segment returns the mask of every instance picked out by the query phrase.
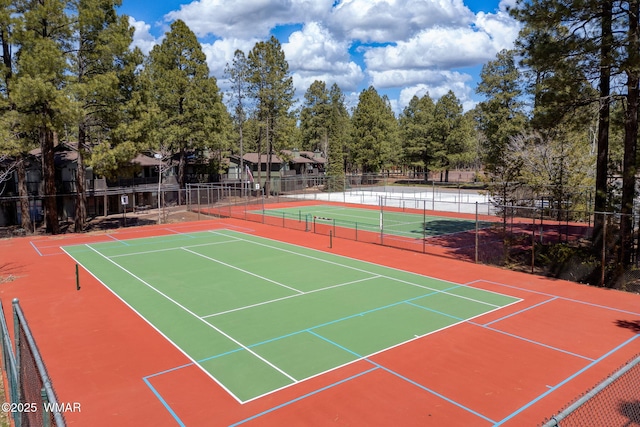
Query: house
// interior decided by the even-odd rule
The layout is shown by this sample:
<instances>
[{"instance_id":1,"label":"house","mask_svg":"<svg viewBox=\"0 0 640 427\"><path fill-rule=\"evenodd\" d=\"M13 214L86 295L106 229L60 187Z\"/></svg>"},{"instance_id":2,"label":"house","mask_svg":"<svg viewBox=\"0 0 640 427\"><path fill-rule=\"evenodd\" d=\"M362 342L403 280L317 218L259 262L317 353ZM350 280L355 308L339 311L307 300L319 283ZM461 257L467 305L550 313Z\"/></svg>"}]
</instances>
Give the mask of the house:
<instances>
[{"instance_id":1,"label":"house","mask_svg":"<svg viewBox=\"0 0 640 427\"><path fill-rule=\"evenodd\" d=\"M159 189L163 194L165 205L177 201L179 189L173 172L175 168L172 162L167 162L154 158L152 152L137 155L127 166L119 168L117 177L109 178L96 176L90 166L85 169L85 188L87 217L102 216L152 207L157 207ZM56 182L58 216L60 220L74 219L77 193L77 163L78 159L77 144L64 142L54 146L54 158ZM32 222L37 223L43 220L43 202L44 196L41 166L41 152L39 148L29 152L26 158L26 181ZM0 226L21 224L21 212L18 194L17 174L14 170L12 178L0 185ZM128 205L122 205L123 195L127 195ZM159 168L163 172L162 176L158 173Z\"/></svg>"},{"instance_id":2,"label":"house","mask_svg":"<svg viewBox=\"0 0 640 427\"><path fill-rule=\"evenodd\" d=\"M277 154L271 154L271 188L274 193L286 192L303 189L307 187L318 185L319 179L324 176L326 160L319 151L313 152L294 150L282 150ZM241 162L239 156L230 156L228 172L222 181L226 183L241 183L241 163L245 170L244 177L245 181L253 181L260 184L260 188L265 186L268 155L251 152L243 154ZM247 168L251 173L250 175L246 172Z\"/></svg>"}]
</instances>

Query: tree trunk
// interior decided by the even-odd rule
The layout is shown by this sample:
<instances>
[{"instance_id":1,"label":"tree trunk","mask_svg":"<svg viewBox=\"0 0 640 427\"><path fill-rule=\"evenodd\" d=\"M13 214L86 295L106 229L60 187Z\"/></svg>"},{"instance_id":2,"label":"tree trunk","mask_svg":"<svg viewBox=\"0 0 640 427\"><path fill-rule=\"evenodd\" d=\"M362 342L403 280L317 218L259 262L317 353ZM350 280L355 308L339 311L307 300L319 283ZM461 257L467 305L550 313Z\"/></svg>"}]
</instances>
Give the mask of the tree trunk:
<instances>
[{"instance_id":1,"label":"tree trunk","mask_svg":"<svg viewBox=\"0 0 640 427\"><path fill-rule=\"evenodd\" d=\"M627 78L627 108L625 114L625 126L622 193L621 208L621 240L619 258L620 267L630 265L633 241L633 208L636 191L635 184L637 168L636 163L636 158L638 131L638 114L640 71L638 68L640 64L640 44L638 30L638 13L640 0L629 1L629 22L627 51L628 55Z\"/></svg>"},{"instance_id":2,"label":"tree trunk","mask_svg":"<svg viewBox=\"0 0 640 427\"><path fill-rule=\"evenodd\" d=\"M85 155L86 131L84 123L79 126L78 132L78 153L77 162L76 185L75 221L74 226L75 232L81 232L84 230L86 218L86 203L85 184L86 180L85 161L84 162Z\"/></svg>"},{"instance_id":3,"label":"tree trunk","mask_svg":"<svg viewBox=\"0 0 640 427\"><path fill-rule=\"evenodd\" d=\"M17 156L17 166L18 188L19 199L21 214L21 226L29 233L33 231L33 225L31 218L30 203L26 179L26 168L24 158L21 154Z\"/></svg>"},{"instance_id":4,"label":"tree trunk","mask_svg":"<svg viewBox=\"0 0 640 427\"><path fill-rule=\"evenodd\" d=\"M267 116L266 136L267 148L267 170L265 186L265 195L267 198L270 196L271 184L270 186L271 177L271 173L272 155L273 147L271 139L270 130L270 118Z\"/></svg>"},{"instance_id":5,"label":"tree trunk","mask_svg":"<svg viewBox=\"0 0 640 427\"><path fill-rule=\"evenodd\" d=\"M599 105L597 150L596 191L594 203L594 209L596 213L594 217L593 248L596 255L602 254L606 244L603 238L603 226L606 219L604 213L607 208L607 191L608 157L610 110L610 86L613 36L612 31L612 12L613 4L612 0L605 0L602 4L602 19L601 23L602 35L602 42L600 52Z\"/></svg>"},{"instance_id":6,"label":"tree trunk","mask_svg":"<svg viewBox=\"0 0 640 427\"><path fill-rule=\"evenodd\" d=\"M256 178L258 185L259 183L262 191L261 170L262 165L261 160L262 136L262 127L261 129L260 127L259 132L257 147L257 177L256 175L255 180Z\"/></svg>"},{"instance_id":7,"label":"tree trunk","mask_svg":"<svg viewBox=\"0 0 640 427\"><path fill-rule=\"evenodd\" d=\"M55 174L54 149L54 136L53 131L41 126L39 133L41 147L42 165L44 188L44 196L45 224L47 233L55 234L59 234L59 228L57 206L57 196Z\"/></svg>"},{"instance_id":8,"label":"tree trunk","mask_svg":"<svg viewBox=\"0 0 640 427\"><path fill-rule=\"evenodd\" d=\"M185 187L186 165L186 155L185 150L183 145L179 153L178 176L179 191L178 194L178 203L181 204L181 195L182 191Z\"/></svg>"}]
</instances>

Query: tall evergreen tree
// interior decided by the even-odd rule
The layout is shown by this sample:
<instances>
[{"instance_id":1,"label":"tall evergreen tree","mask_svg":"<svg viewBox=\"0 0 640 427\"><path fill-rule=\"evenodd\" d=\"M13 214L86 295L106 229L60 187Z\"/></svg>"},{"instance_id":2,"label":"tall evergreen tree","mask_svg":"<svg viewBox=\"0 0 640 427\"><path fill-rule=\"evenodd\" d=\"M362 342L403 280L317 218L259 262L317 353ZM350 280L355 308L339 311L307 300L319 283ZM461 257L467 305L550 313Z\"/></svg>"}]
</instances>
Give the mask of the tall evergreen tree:
<instances>
[{"instance_id":1,"label":"tall evergreen tree","mask_svg":"<svg viewBox=\"0 0 640 427\"><path fill-rule=\"evenodd\" d=\"M140 64L140 52L130 52L129 47L133 40L133 28L129 26L128 17L116 15L116 7L121 5L121 0L74 0L73 4L76 13L75 32L76 39L73 60L73 91L80 106L80 112L77 135L78 139L77 159L75 226L76 231L83 231L86 217L85 173L86 159L90 154L93 145L100 142L108 142L113 149L113 137L109 131L117 126L122 121L121 108L131 98L130 89L123 81L126 77L123 73L131 73L134 67Z\"/></svg>"},{"instance_id":2,"label":"tall evergreen tree","mask_svg":"<svg viewBox=\"0 0 640 427\"><path fill-rule=\"evenodd\" d=\"M404 162L415 171L424 173L424 181L428 181L428 173L431 166L433 166L435 156L433 136L432 132L435 108L435 105L428 93L419 98L416 96L412 97L409 103L400 116L399 121L402 137Z\"/></svg>"},{"instance_id":3,"label":"tall evergreen tree","mask_svg":"<svg viewBox=\"0 0 640 427\"><path fill-rule=\"evenodd\" d=\"M331 87L329 93L329 100L331 109L328 130L329 138L327 158L327 175L329 178L329 191L341 191L344 189L345 167L345 149L349 139L350 129L350 118L345 103L345 97L338 85L335 82Z\"/></svg>"},{"instance_id":4,"label":"tall evergreen tree","mask_svg":"<svg viewBox=\"0 0 640 427\"><path fill-rule=\"evenodd\" d=\"M494 174L496 179L500 179L501 170L505 165L505 160L502 155L511 138L519 133L526 127L526 117L524 113L522 99L523 93L520 86L519 73L514 58L514 51L501 51L494 60L489 62L483 66L480 76L481 81L475 91L488 99L479 103L478 109L479 115L477 119L480 129L486 137L484 150L485 156L484 162L485 168L490 174Z\"/></svg>"},{"instance_id":5,"label":"tall evergreen tree","mask_svg":"<svg viewBox=\"0 0 640 427\"><path fill-rule=\"evenodd\" d=\"M188 152L193 151L197 154L206 148L216 150L221 148L222 141L220 135L228 118L215 78L209 76L209 70L204 53L195 35L182 20L177 20L171 24L170 30L161 44L154 47L150 53L145 69L149 85L148 99L157 109L157 142L161 142L172 153L178 155L178 181L180 188L184 188L186 181L186 164Z\"/></svg>"},{"instance_id":6,"label":"tall evergreen tree","mask_svg":"<svg viewBox=\"0 0 640 427\"><path fill-rule=\"evenodd\" d=\"M70 5L64 0L43 0L35 2L23 2L18 9L21 16L16 28L16 42L18 49L17 73L11 94L20 118L22 130L27 134L36 133L41 150L44 187L44 202L46 230L54 235L59 232L54 156L54 148L57 132L74 121L75 107L68 89L69 62L68 54L70 47L72 28L69 17L66 12Z\"/></svg>"},{"instance_id":7,"label":"tall evergreen tree","mask_svg":"<svg viewBox=\"0 0 640 427\"><path fill-rule=\"evenodd\" d=\"M444 175L444 181L448 183L448 174L451 167L466 163L471 161L474 155L472 141L474 136L472 125L468 117L463 114L463 109L462 105L453 92L450 91L440 98L435 105L432 129L432 140L437 148L435 154L437 167Z\"/></svg>"},{"instance_id":8,"label":"tall evergreen tree","mask_svg":"<svg viewBox=\"0 0 640 427\"><path fill-rule=\"evenodd\" d=\"M271 167L271 158L276 149L278 142L286 138L285 130L287 126L282 126L283 122L288 122L289 110L292 105L294 93L293 80L289 73L289 67L279 41L273 35L267 42L257 42L248 56L250 90L256 102L257 117L262 123L260 135L261 142L264 138L267 157L267 173L265 185L265 195L270 195Z\"/></svg>"},{"instance_id":9,"label":"tall evergreen tree","mask_svg":"<svg viewBox=\"0 0 640 427\"><path fill-rule=\"evenodd\" d=\"M0 9L0 41L2 48L2 62L0 66L0 115L2 133L1 152L15 158L15 167L17 174L17 180L21 221L21 225L24 230L32 230L33 226L31 218L30 202L27 184L25 159L28 152L36 145L36 141L20 130L20 117L17 111L16 105L12 98L12 92L17 58L13 53L15 43L14 32L16 24L22 17L18 15L16 2L5 0Z\"/></svg>"},{"instance_id":10,"label":"tall evergreen tree","mask_svg":"<svg viewBox=\"0 0 640 427\"><path fill-rule=\"evenodd\" d=\"M231 89L230 96L233 103L234 113L233 117L235 121L238 132L239 139L240 167L240 174L244 192L244 183L246 179L245 169L243 155L244 157L244 139L243 128L246 120L247 98L249 95L249 68L247 59L243 51L236 49L232 63L227 65L225 72L231 84Z\"/></svg>"},{"instance_id":11,"label":"tall evergreen tree","mask_svg":"<svg viewBox=\"0 0 640 427\"><path fill-rule=\"evenodd\" d=\"M375 88L371 86L360 93L358 104L354 111L352 118L352 136L354 141L355 159L363 173L376 173L382 171L385 167L389 166L397 153L398 131L398 125L391 107L386 98L380 96Z\"/></svg>"},{"instance_id":12,"label":"tall evergreen tree","mask_svg":"<svg viewBox=\"0 0 640 427\"><path fill-rule=\"evenodd\" d=\"M302 136L302 149L312 151L317 149L326 152L329 139L328 130L331 111L331 106L329 96L329 92L326 86L325 82L316 80L310 86L304 96L304 103L300 115L300 125Z\"/></svg>"}]
</instances>

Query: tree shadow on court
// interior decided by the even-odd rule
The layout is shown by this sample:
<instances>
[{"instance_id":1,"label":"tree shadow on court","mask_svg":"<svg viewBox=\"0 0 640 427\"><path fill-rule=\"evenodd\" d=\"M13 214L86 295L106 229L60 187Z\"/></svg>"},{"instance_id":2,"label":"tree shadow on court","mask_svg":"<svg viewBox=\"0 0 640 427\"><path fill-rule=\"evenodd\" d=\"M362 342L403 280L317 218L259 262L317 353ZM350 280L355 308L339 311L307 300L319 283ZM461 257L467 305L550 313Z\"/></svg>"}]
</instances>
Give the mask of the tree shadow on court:
<instances>
[{"instance_id":1,"label":"tree shadow on court","mask_svg":"<svg viewBox=\"0 0 640 427\"><path fill-rule=\"evenodd\" d=\"M629 426L640 425L640 399L635 401L627 402L622 402L619 407L619 412L629 420L624 426Z\"/></svg>"},{"instance_id":2,"label":"tree shadow on court","mask_svg":"<svg viewBox=\"0 0 640 427\"><path fill-rule=\"evenodd\" d=\"M628 329L636 333L640 333L640 320L633 321L623 320L618 320L614 323L619 327Z\"/></svg>"},{"instance_id":3,"label":"tree shadow on court","mask_svg":"<svg viewBox=\"0 0 640 427\"><path fill-rule=\"evenodd\" d=\"M435 236L446 235L457 233L466 232L470 230L475 230L475 223L466 221L439 219L437 220L433 220L423 223L423 230L417 231L420 233L424 232L425 235L429 237Z\"/></svg>"}]
</instances>

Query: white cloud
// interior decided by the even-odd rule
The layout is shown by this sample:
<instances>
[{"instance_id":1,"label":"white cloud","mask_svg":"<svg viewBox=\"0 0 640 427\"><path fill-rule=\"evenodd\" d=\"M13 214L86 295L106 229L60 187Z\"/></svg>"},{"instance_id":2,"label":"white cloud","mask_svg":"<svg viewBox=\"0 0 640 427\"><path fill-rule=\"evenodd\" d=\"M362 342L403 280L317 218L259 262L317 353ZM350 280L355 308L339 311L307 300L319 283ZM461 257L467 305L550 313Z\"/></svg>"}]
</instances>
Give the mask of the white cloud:
<instances>
[{"instance_id":1,"label":"white cloud","mask_svg":"<svg viewBox=\"0 0 640 427\"><path fill-rule=\"evenodd\" d=\"M304 93L314 80L324 81L329 86L336 82L344 90L355 90L360 82L364 79L364 73L359 65L350 60L348 41L337 41L329 31L316 22L310 22L300 31L292 33L287 42L282 44L282 48L293 75L294 84L299 93Z\"/></svg>"},{"instance_id":2,"label":"white cloud","mask_svg":"<svg viewBox=\"0 0 640 427\"><path fill-rule=\"evenodd\" d=\"M468 25L474 18L473 13L459 0L343 0L332 12L329 25L331 29L351 39L356 39L365 42L384 42L400 40L406 40L422 29L436 25L445 26L455 26Z\"/></svg>"},{"instance_id":3,"label":"white cloud","mask_svg":"<svg viewBox=\"0 0 640 427\"><path fill-rule=\"evenodd\" d=\"M240 38L263 37L267 36L272 28L278 25L301 23L313 19L321 19L330 12L333 0L199 0L181 6L179 10L168 13L164 18L168 21L181 19L199 36L216 35L222 37Z\"/></svg>"},{"instance_id":4,"label":"white cloud","mask_svg":"<svg viewBox=\"0 0 640 427\"><path fill-rule=\"evenodd\" d=\"M236 50L241 50L247 54L260 39L221 39L223 40L218 40L211 44L203 43L202 46L203 51L206 55L207 61L211 74L217 77L220 81L224 81L224 71L228 63L232 62Z\"/></svg>"},{"instance_id":5,"label":"white cloud","mask_svg":"<svg viewBox=\"0 0 640 427\"><path fill-rule=\"evenodd\" d=\"M424 30L407 41L400 41L396 45L369 49L365 54L365 60L369 70L384 70L414 68L430 68L447 69L474 66L495 58L496 53L503 49L512 47L519 28L513 22L506 20L502 13L497 15L480 13L476 22L476 29L469 27L448 28L442 27L437 27Z\"/></svg>"},{"instance_id":6,"label":"white cloud","mask_svg":"<svg viewBox=\"0 0 640 427\"><path fill-rule=\"evenodd\" d=\"M398 97L398 108L397 113L403 110L409 103L413 96L421 97L427 94L436 102L450 91L452 91L461 103L465 111L473 108L476 103L472 98L472 89L462 81L458 81L452 84L451 81L443 80L440 82L426 83L422 83L402 89Z\"/></svg>"},{"instance_id":7,"label":"white cloud","mask_svg":"<svg viewBox=\"0 0 640 427\"><path fill-rule=\"evenodd\" d=\"M140 48L145 55L149 53L154 46L162 40L156 38L149 32L151 26L143 21L136 21L133 17L129 17L129 25L135 28L134 34L133 41L132 45Z\"/></svg>"},{"instance_id":8,"label":"white cloud","mask_svg":"<svg viewBox=\"0 0 640 427\"><path fill-rule=\"evenodd\" d=\"M266 39L279 25L302 26L301 30L291 33L288 40L281 40L298 96L302 96L314 80L322 80L329 85L336 83L356 100L360 90L370 84L394 94L390 99L396 108L403 109L413 93L428 90L434 99L452 89L467 107L473 106L471 85L473 80L470 76L456 71L461 68L476 67L493 59L499 50L511 48L520 28L507 12L507 8L514 5L515 0L502 0L497 10L491 13L481 12L474 15L461 0L196 0L165 15L162 23L153 28L144 22L131 19L131 24L136 28L134 44L146 53L163 38L154 38L151 32L176 19L182 19L200 39L217 40L202 44L212 74L218 78L220 87L225 89L224 68L232 59L236 48L248 53L258 41ZM355 43L365 50L361 58L350 56Z\"/></svg>"}]
</instances>

